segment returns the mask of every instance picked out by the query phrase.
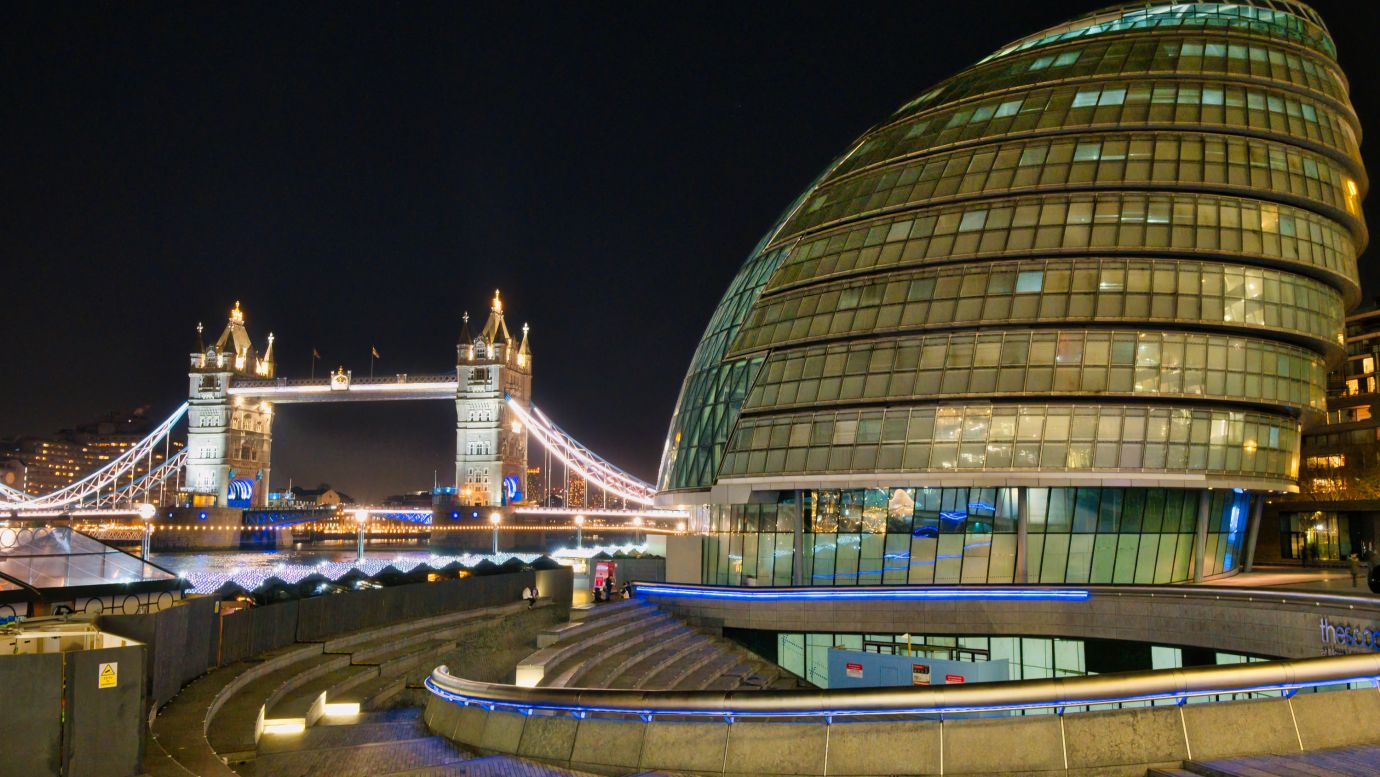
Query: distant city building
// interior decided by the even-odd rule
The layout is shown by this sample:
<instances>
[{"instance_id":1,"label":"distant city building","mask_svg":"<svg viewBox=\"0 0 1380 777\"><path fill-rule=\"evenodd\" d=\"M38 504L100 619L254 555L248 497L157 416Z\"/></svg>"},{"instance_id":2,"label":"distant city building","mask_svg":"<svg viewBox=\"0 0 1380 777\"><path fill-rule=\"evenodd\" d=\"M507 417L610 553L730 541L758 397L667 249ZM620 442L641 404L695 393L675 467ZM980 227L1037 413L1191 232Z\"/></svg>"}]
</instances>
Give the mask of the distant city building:
<instances>
[{"instance_id":1,"label":"distant city building","mask_svg":"<svg viewBox=\"0 0 1380 777\"><path fill-rule=\"evenodd\" d=\"M28 436L16 438L0 443L0 483L36 496L65 487L111 462L148 435L159 423L148 415L148 406L126 413L111 413L95 421L46 436ZM145 461L135 463L134 474L135 479L147 472L150 465L157 467L164 459L164 451L158 449ZM170 454L182 449L181 442L172 442L169 447Z\"/></svg>"},{"instance_id":2,"label":"distant city building","mask_svg":"<svg viewBox=\"0 0 1380 777\"><path fill-rule=\"evenodd\" d=\"M566 506L576 509L581 509L590 507L587 500L587 485L584 478L576 475L570 475L568 481L567 501Z\"/></svg>"},{"instance_id":3,"label":"distant city building","mask_svg":"<svg viewBox=\"0 0 1380 777\"><path fill-rule=\"evenodd\" d=\"M1274 500L1256 551L1259 557L1314 561L1345 559L1353 552L1363 555L1373 551L1380 536L1380 406L1380 308L1349 315L1346 322L1346 357L1328 376L1326 421L1307 429L1303 436L1298 494Z\"/></svg>"},{"instance_id":4,"label":"distant city building","mask_svg":"<svg viewBox=\"0 0 1380 777\"><path fill-rule=\"evenodd\" d=\"M271 507L292 508L302 508L325 507L353 504L355 500L347 494L336 490L327 484L322 484L314 488L292 487L283 492L273 492L268 495L267 505ZM428 494L426 506L430 506L430 498Z\"/></svg>"},{"instance_id":5,"label":"distant city building","mask_svg":"<svg viewBox=\"0 0 1380 777\"><path fill-rule=\"evenodd\" d=\"M468 506L503 505L522 500L527 483L527 432L506 404L509 398L526 406L530 404L532 377L532 359L528 337L530 328L524 323L521 343L514 340L506 326L501 298L496 290L491 306L489 318L478 336L471 334L468 312L463 317L464 324L457 348L457 436L455 480L460 504Z\"/></svg>"},{"instance_id":6,"label":"distant city building","mask_svg":"<svg viewBox=\"0 0 1380 777\"><path fill-rule=\"evenodd\" d=\"M439 495L430 490L421 490L404 494L392 495L385 498L383 502L384 506L395 507L424 508L431 508Z\"/></svg>"},{"instance_id":7,"label":"distant city building","mask_svg":"<svg viewBox=\"0 0 1380 777\"><path fill-rule=\"evenodd\" d=\"M542 467L527 467L527 485L526 502L533 504L545 504L547 497L547 486Z\"/></svg>"}]
</instances>

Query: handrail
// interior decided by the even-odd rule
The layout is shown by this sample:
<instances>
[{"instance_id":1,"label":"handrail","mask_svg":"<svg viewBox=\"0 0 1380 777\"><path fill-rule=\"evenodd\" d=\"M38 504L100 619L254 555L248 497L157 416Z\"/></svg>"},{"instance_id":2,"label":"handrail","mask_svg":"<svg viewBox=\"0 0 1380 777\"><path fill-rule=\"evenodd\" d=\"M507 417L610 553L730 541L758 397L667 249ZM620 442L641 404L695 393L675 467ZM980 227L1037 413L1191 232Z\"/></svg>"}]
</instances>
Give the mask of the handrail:
<instances>
[{"instance_id":1,"label":"handrail","mask_svg":"<svg viewBox=\"0 0 1380 777\"><path fill-rule=\"evenodd\" d=\"M1292 693L1305 688L1364 682L1380 688L1380 652L1201 667L959 685L794 691L703 692L612 689L529 687L472 681L452 675L446 666L437 667L425 684L432 693L456 703L531 712L640 716L785 717L848 717L886 715L934 715L1048 709L1061 713L1067 707L1167 700L1183 703L1190 698L1223 694ZM845 593L852 599L980 599L1005 600L1042 599L1080 603L1092 598L1129 596L1248 601L1313 606L1328 605L1380 614L1380 599L1327 593L1210 586L1135 586L983 585L904 587L899 586L742 588L664 583L635 583L633 595L654 598L698 598L837 601Z\"/></svg>"},{"instance_id":2,"label":"handrail","mask_svg":"<svg viewBox=\"0 0 1380 777\"><path fill-rule=\"evenodd\" d=\"M538 687L532 688L455 678L443 664L435 669L424 685L433 693L452 702L532 712L568 713L579 717L592 713L646 717L657 715L700 717L853 717L883 715L934 715L1048 709L1062 712L1066 707L1163 700L1182 702L1194 697L1224 694L1275 692L1291 693L1300 689L1357 682L1380 683L1380 654L1370 653L1291 660L1019 681L938 686L790 691L674 691Z\"/></svg>"}]
</instances>

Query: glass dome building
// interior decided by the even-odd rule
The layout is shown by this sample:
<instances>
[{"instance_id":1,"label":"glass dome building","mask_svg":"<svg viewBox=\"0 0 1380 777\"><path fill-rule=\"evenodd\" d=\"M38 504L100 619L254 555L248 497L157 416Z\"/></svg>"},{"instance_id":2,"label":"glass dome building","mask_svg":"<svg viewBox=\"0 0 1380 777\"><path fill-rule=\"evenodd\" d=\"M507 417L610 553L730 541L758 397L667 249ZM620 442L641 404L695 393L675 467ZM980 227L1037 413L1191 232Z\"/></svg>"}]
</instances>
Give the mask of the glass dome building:
<instances>
[{"instance_id":1,"label":"glass dome building","mask_svg":"<svg viewBox=\"0 0 1380 777\"><path fill-rule=\"evenodd\" d=\"M1321 417L1328 364L1341 356L1344 312L1360 299L1356 258L1368 239L1359 204L1368 186L1358 151L1361 131L1327 29L1312 8L1285 0L1232 3L1143 3L1101 10L1016 41L913 99L862 136L792 203L747 259L710 320L683 384L660 465L658 503L692 507L703 532L703 581L731 585L845 585L1033 582L1160 583L1200 579L1239 569L1265 494L1296 490L1301 430Z\"/></svg>"}]
</instances>

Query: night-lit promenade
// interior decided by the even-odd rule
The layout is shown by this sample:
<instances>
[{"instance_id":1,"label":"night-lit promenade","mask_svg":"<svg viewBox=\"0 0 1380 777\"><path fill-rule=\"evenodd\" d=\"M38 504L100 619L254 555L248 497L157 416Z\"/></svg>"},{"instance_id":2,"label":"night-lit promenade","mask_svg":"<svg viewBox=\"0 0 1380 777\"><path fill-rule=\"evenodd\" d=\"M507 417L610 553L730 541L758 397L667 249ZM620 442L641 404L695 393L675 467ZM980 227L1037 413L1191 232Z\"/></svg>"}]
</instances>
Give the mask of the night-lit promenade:
<instances>
[{"instance_id":1,"label":"night-lit promenade","mask_svg":"<svg viewBox=\"0 0 1380 777\"><path fill-rule=\"evenodd\" d=\"M0 382L0 715L0 777L892 776L1273 777L1380 776L1380 317L1364 202L1379 93L1364 11L1335 2L1032 4L980 0L954 5L544 6L15 6L6 26L7 83L6 378Z\"/></svg>"}]
</instances>

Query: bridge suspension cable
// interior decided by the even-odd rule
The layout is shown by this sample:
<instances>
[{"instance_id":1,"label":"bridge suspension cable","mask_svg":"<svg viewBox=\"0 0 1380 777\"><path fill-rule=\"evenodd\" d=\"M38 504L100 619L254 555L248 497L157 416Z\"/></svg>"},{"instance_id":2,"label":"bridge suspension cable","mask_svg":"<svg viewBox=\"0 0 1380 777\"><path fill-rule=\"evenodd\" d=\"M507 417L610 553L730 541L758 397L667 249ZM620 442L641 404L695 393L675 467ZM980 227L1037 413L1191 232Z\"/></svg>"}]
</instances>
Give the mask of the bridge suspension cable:
<instances>
[{"instance_id":1,"label":"bridge suspension cable","mask_svg":"<svg viewBox=\"0 0 1380 777\"><path fill-rule=\"evenodd\" d=\"M654 487L608 462L580 443L554 423L534 405L527 408L507 397L508 406L532 435L548 450L567 466L585 479L590 486L595 486L629 502L644 505L652 505L656 491Z\"/></svg>"},{"instance_id":2,"label":"bridge suspension cable","mask_svg":"<svg viewBox=\"0 0 1380 777\"><path fill-rule=\"evenodd\" d=\"M7 487L0 486L0 509L16 511L37 510L51 510L81 505L112 505L130 498L136 493L148 494L150 489L175 474L186 460L185 451L181 451L138 479L133 475L139 465L151 463L153 451L165 440L173 428L186 414L189 403L183 403L177 410L144 438L99 469L64 487L43 495L31 496Z\"/></svg>"}]
</instances>

